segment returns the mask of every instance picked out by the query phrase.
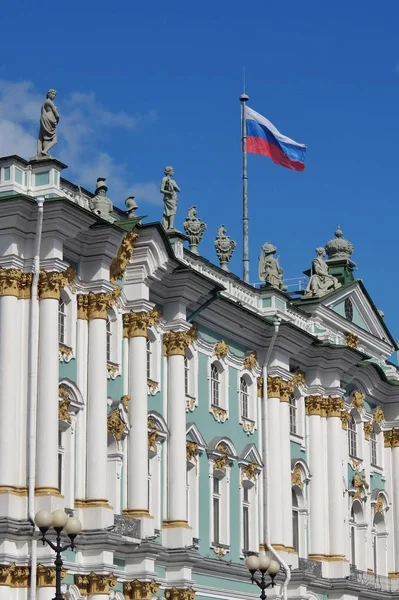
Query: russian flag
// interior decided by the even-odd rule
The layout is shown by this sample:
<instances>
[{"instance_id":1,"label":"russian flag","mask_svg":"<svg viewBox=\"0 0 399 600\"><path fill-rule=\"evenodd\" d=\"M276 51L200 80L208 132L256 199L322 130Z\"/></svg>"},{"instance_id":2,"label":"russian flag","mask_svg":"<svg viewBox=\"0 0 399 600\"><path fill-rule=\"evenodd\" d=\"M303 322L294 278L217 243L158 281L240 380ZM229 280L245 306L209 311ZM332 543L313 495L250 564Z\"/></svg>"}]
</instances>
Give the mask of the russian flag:
<instances>
[{"instance_id":1,"label":"russian flag","mask_svg":"<svg viewBox=\"0 0 399 600\"><path fill-rule=\"evenodd\" d=\"M247 152L264 155L270 157L274 163L298 171L303 171L305 168L304 160L306 151L306 146L296 142L280 133L270 121L258 113L245 105L245 111L247 142Z\"/></svg>"}]
</instances>

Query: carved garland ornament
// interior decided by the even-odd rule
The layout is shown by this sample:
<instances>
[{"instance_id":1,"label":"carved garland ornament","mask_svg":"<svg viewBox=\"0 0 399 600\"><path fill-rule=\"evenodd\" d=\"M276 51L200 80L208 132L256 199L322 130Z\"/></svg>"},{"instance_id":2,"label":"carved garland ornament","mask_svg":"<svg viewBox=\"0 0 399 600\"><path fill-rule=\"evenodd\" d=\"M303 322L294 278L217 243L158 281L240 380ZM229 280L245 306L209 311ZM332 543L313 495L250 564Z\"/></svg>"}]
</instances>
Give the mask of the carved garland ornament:
<instances>
[{"instance_id":1,"label":"carved garland ornament","mask_svg":"<svg viewBox=\"0 0 399 600\"><path fill-rule=\"evenodd\" d=\"M75 583L79 588L81 594L85 596L91 594L109 594L111 587L117 586L117 578L112 574L96 574L92 572L88 575L75 575Z\"/></svg>"},{"instance_id":2,"label":"carved garland ornament","mask_svg":"<svg viewBox=\"0 0 399 600\"><path fill-rule=\"evenodd\" d=\"M198 447L198 443L197 443L193 441L187 441L186 444L186 460L188 461L192 460L195 462L197 462Z\"/></svg>"},{"instance_id":3,"label":"carved garland ornament","mask_svg":"<svg viewBox=\"0 0 399 600\"><path fill-rule=\"evenodd\" d=\"M113 260L110 267L110 281L114 284L117 280L121 280L130 261L134 249L134 245L139 235L131 230L124 238L118 250L117 256Z\"/></svg>"},{"instance_id":4,"label":"carved garland ornament","mask_svg":"<svg viewBox=\"0 0 399 600\"><path fill-rule=\"evenodd\" d=\"M125 338L140 337L147 337L147 329L150 327L157 326L161 317L161 313L156 309L148 312L135 312L125 313L123 316L123 334Z\"/></svg>"},{"instance_id":5,"label":"carved garland ornament","mask_svg":"<svg viewBox=\"0 0 399 600\"><path fill-rule=\"evenodd\" d=\"M184 356L186 347L194 342L198 337L198 329L196 324L194 324L189 331L184 332L180 331L174 331L168 332L164 334L163 339L166 356L172 356L177 355Z\"/></svg>"},{"instance_id":6,"label":"carved garland ornament","mask_svg":"<svg viewBox=\"0 0 399 600\"><path fill-rule=\"evenodd\" d=\"M39 299L53 299L60 300L61 289L70 284L76 278L76 272L72 267L68 267L65 271L61 272L51 271L52 272L40 271L38 285L38 295Z\"/></svg>"},{"instance_id":7,"label":"carved garland ornament","mask_svg":"<svg viewBox=\"0 0 399 600\"><path fill-rule=\"evenodd\" d=\"M126 424L121 417L120 410L116 408L110 412L107 417L107 432L113 435L119 447L119 443L124 437L127 432L126 429Z\"/></svg>"},{"instance_id":8,"label":"carved garland ornament","mask_svg":"<svg viewBox=\"0 0 399 600\"><path fill-rule=\"evenodd\" d=\"M256 481L258 473L258 465L255 463L250 463L247 465L242 467L241 470L241 483L245 478L248 480Z\"/></svg>"},{"instance_id":9,"label":"carved garland ornament","mask_svg":"<svg viewBox=\"0 0 399 600\"><path fill-rule=\"evenodd\" d=\"M219 470L225 473L228 465L229 459L229 450L226 444L222 442L220 442L216 448L216 451L220 453L222 455L216 459L214 465L214 470Z\"/></svg>"},{"instance_id":10,"label":"carved garland ornament","mask_svg":"<svg viewBox=\"0 0 399 600\"><path fill-rule=\"evenodd\" d=\"M124 582L123 586L123 590L126 600L151 600L152 596L158 593L160 589L159 584L155 580L147 581L140 581L136 579L130 582Z\"/></svg>"}]
</instances>

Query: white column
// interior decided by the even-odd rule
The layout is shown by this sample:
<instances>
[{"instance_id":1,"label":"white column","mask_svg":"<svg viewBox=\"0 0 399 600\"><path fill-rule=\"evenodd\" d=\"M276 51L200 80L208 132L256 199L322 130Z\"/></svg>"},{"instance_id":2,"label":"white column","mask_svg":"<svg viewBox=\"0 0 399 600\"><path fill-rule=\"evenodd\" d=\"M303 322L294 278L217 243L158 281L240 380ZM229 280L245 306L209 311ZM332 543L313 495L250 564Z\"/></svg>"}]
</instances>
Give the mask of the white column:
<instances>
[{"instance_id":1,"label":"white column","mask_svg":"<svg viewBox=\"0 0 399 600\"><path fill-rule=\"evenodd\" d=\"M84 302L85 295L78 295L77 345L77 385L82 394L83 400L85 405L83 410L81 410L77 413L76 432L76 442L77 446L76 453L76 499L84 499L86 486L86 432L87 410L87 362L84 358L88 356L88 329L87 310L82 310L81 303Z\"/></svg>"},{"instance_id":2,"label":"white column","mask_svg":"<svg viewBox=\"0 0 399 600\"><path fill-rule=\"evenodd\" d=\"M267 402L268 420L268 429L269 477L269 515L265 517L268 518L270 529L270 542L280 550L283 550L283 517L281 508L283 501L283 495L281 481L282 468L281 457L281 436L280 413L280 387L281 379L278 377L268 377L267 382L267 390L268 398Z\"/></svg>"},{"instance_id":3,"label":"white column","mask_svg":"<svg viewBox=\"0 0 399 600\"><path fill-rule=\"evenodd\" d=\"M59 361L58 320L58 307L60 286L58 289L47 292L43 288L40 297L39 320L39 350L37 425L36 495L55 495L59 494L58 485L58 431L59 427L58 410ZM43 276L50 280L53 273L47 273Z\"/></svg>"},{"instance_id":4,"label":"white column","mask_svg":"<svg viewBox=\"0 0 399 600\"><path fill-rule=\"evenodd\" d=\"M329 504L328 508L329 522L329 536L330 544L329 555L339 560L345 560L345 540L343 535L344 525L344 516L342 513L342 497L343 493L341 455L339 450L341 441L341 433L342 429L340 415L344 405L343 399L338 397L329 397L327 407L327 442L328 454L327 458L328 466L328 496Z\"/></svg>"},{"instance_id":5,"label":"white column","mask_svg":"<svg viewBox=\"0 0 399 600\"><path fill-rule=\"evenodd\" d=\"M1 334L0 355L0 489L15 488L18 484L18 469L19 449L15 447L15 430L17 418L16 407L19 403L16 384L19 378L18 368L21 358L17 348L18 339L16 328L18 321L18 288L16 288L15 295L0 295L0 330ZM1 289L2 294L7 290Z\"/></svg>"},{"instance_id":6,"label":"white column","mask_svg":"<svg viewBox=\"0 0 399 600\"><path fill-rule=\"evenodd\" d=\"M37 600L52 600L54 599L55 591L55 587L38 587L37 590Z\"/></svg>"},{"instance_id":7,"label":"white column","mask_svg":"<svg viewBox=\"0 0 399 600\"><path fill-rule=\"evenodd\" d=\"M395 558L395 573L399 573L399 479L398 475L399 471L399 429L392 429L390 439L392 450L391 448L392 474L391 480L392 488L393 520L394 531L393 535L395 542L395 550L394 554Z\"/></svg>"},{"instance_id":8,"label":"white column","mask_svg":"<svg viewBox=\"0 0 399 600\"><path fill-rule=\"evenodd\" d=\"M312 479L309 487L310 505L310 546L309 559L322 560L326 554L325 533L326 514L325 505L325 485L326 485L323 436L322 421L321 415L325 413L324 400L322 396L307 396L306 401L307 414L310 416L308 420L309 426L309 467L312 474Z\"/></svg>"},{"instance_id":9,"label":"white column","mask_svg":"<svg viewBox=\"0 0 399 600\"><path fill-rule=\"evenodd\" d=\"M282 541L287 551L293 551L292 509L291 457L290 442L290 427L289 404L289 397L290 389L288 382L282 382L280 397L280 432L281 454L281 477L282 499L281 512L283 524L283 537Z\"/></svg>"}]
</instances>

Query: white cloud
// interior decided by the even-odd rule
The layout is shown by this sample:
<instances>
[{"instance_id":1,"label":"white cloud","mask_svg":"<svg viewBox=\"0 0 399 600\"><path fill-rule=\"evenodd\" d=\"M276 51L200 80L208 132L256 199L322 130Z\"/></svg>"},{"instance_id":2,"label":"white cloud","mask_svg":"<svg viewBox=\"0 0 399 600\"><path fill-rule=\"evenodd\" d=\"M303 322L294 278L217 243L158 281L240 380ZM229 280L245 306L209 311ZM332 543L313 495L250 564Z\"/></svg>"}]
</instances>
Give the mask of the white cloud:
<instances>
[{"instance_id":1,"label":"white cloud","mask_svg":"<svg viewBox=\"0 0 399 600\"><path fill-rule=\"evenodd\" d=\"M69 166L73 181L93 191L97 177L102 176L107 178L111 198L115 204L123 206L124 199L129 195L134 194L138 203L163 204L158 185L152 182L135 183L129 172L127 165L117 162L101 147L107 134L114 133L115 129L131 132L141 126L150 126L156 119L156 111L149 111L145 114L132 115L122 111L110 111L99 103L94 93L74 92L67 98L56 98L56 103L60 113L60 124L57 130L59 143L54 154ZM0 80L0 156L16 154L28 159L36 154L36 143L39 126L40 108L44 97L35 91L32 81L16 82Z\"/></svg>"}]
</instances>

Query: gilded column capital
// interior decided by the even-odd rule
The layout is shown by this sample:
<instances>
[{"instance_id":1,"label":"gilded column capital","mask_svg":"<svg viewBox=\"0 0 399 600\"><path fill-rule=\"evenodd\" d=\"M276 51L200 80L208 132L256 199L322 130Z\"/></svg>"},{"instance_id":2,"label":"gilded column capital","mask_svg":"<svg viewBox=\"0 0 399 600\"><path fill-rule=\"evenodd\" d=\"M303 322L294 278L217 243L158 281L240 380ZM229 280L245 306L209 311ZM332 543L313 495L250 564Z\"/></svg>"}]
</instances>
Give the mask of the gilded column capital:
<instances>
[{"instance_id":1,"label":"gilded column capital","mask_svg":"<svg viewBox=\"0 0 399 600\"><path fill-rule=\"evenodd\" d=\"M384 446L387 447L399 447L399 429L390 429L392 430L384 431Z\"/></svg>"},{"instance_id":2,"label":"gilded column capital","mask_svg":"<svg viewBox=\"0 0 399 600\"><path fill-rule=\"evenodd\" d=\"M30 568L26 566L19 566L14 563L7 565L0 565L0 586L7 586L15 588L26 588L29 586L30 572Z\"/></svg>"},{"instance_id":3,"label":"gilded column capital","mask_svg":"<svg viewBox=\"0 0 399 600\"><path fill-rule=\"evenodd\" d=\"M280 387L280 401L283 402L289 402L290 396L292 395L294 387L292 380L290 381L285 380L281 380Z\"/></svg>"},{"instance_id":4,"label":"gilded column capital","mask_svg":"<svg viewBox=\"0 0 399 600\"><path fill-rule=\"evenodd\" d=\"M340 418L341 416L341 412L344 408L344 402L343 398L339 397L330 396L326 399L327 401L327 406L326 410L327 414L327 417L336 417Z\"/></svg>"},{"instance_id":5,"label":"gilded column capital","mask_svg":"<svg viewBox=\"0 0 399 600\"><path fill-rule=\"evenodd\" d=\"M13 296L19 298L20 296L20 288L23 274L21 270L13 268L0 268L0 296Z\"/></svg>"},{"instance_id":6,"label":"gilded column capital","mask_svg":"<svg viewBox=\"0 0 399 600\"><path fill-rule=\"evenodd\" d=\"M195 600L195 592L193 588L181 588L173 587L165 590L165 600Z\"/></svg>"},{"instance_id":7,"label":"gilded column capital","mask_svg":"<svg viewBox=\"0 0 399 600\"><path fill-rule=\"evenodd\" d=\"M189 331L171 331L164 334L163 339L165 350L166 356L172 356L179 355L184 356L186 347L192 343L197 337L197 328L194 324Z\"/></svg>"},{"instance_id":8,"label":"gilded column capital","mask_svg":"<svg viewBox=\"0 0 399 600\"><path fill-rule=\"evenodd\" d=\"M78 294L77 297L77 318L80 319L84 320L88 320L88 295L86 294Z\"/></svg>"},{"instance_id":9,"label":"gilded column capital","mask_svg":"<svg viewBox=\"0 0 399 600\"><path fill-rule=\"evenodd\" d=\"M117 585L117 578L112 574L96 574L92 572L88 575L75 575L75 583L79 588L82 595L85 596L91 594L109 594L110 588Z\"/></svg>"},{"instance_id":10,"label":"gilded column capital","mask_svg":"<svg viewBox=\"0 0 399 600\"><path fill-rule=\"evenodd\" d=\"M319 395L311 395L306 397L305 401L306 407L306 411L307 415L312 416L322 416L326 411L325 404L323 396Z\"/></svg>"},{"instance_id":11,"label":"gilded column capital","mask_svg":"<svg viewBox=\"0 0 399 600\"><path fill-rule=\"evenodd\" d=\"M121 292L121 288L117 286L110 292L103 292L97 293L89 292L88 297L87 312L87 316L88 320L99 319L106 320L108 311L115 303L117 299Z\"/></svg>"},{"instance_id":12,"label":"gilded column capital","mask_svg":"<svg viewBox=\"0 0 399 600\"><path fill-rule=\"evenodd\" d=\"M56 569L52 567L48 567L38 563L37 568L37 587L55 587L56 583ZM61 571L61 579L65 578L67 574L67 570L63 568Z\"/></svg>"},{"instance_id":13,"label":"gilded column capital","mask_svg":"<svg viewBox=\"0 0 399 600\"><path fill-rule=\"evenodd\" d=\"M123 586L123 590L126 600L151 600L152 596L158 593L160 589L159 584L153 579L150 581L141 581L137 579L129 582L124 582Z\"/></svg>"},{"instance_id":14,"label":"gilded column capital","mask_svg":"<svg viewBox=\"0 0 399 600\"><path fill-rule=\"evenodd\" d=\"M346 431L348 427L348 424L351 418L351 414L348 412L344 410L342 410L341 413L340 418L341 416L341 423L342 429Z\"/></svg>"},{"instance_id":15,"label":"gilded column capital","mask_svg":"<svg viewBox=\"0 0 399 600\"><path fill-rule=\"evenodd\" d=\"M123 314L123 335L128 338L137 337L147 337L147 331L148 327L152 327L158 325L161 315L160 311L154 308L152 311L146 312L145 311L139 312L131 312Z\"/></svg>"},{"instance_id":16,"label":"gilded column capital","mask_svg":"<svg viewBox=\"0 0 399 600\"><path fill-rule=\"evenodd\" d=\"M21 280L20 281L19 286L20 284L19 291L19 298L22 299L29 299L31 295L31 287L32 283L33 275L32 273L26 273L22 272Z\"/></svg>"},{"instance_id":17,"label":"gilded column capital","mask_svg":"<svg viewBox=\"0 0 399 600\"><path fill-rule=\"evenodd\" d=\"M134 249L134 245L139 235L131 230L124 238L118 250L117 256L113 259L110 268L110 281L115 284L117 280L121 280L130 261Z\"/></svg>"},{"instance_id":18,"label":"gilded column capital","mask_svg":"<svg viewBox=\"0 0 399 600\"><path fill-rule=\"evenodd\" d=\"M68 267L65 271L60 272L54 271L40 271L38 286L38 297L40 300L45 299L54 299L59 300L61 291L64 287L72 282L76 276L76 273L72 267Z\"/></svg>"},{"instance_id":19,"label":"gilded column capital","mask_svg":"<svg viewBox=\"0 0 399 600\"><path fill-rule=\"evenodd\" d=\"M280 388L282 381L283 380L279 377L274 377L268 376L267 379L267 392L268 398L279 398L280 400Z\"/></svg>"}]
</instances>

